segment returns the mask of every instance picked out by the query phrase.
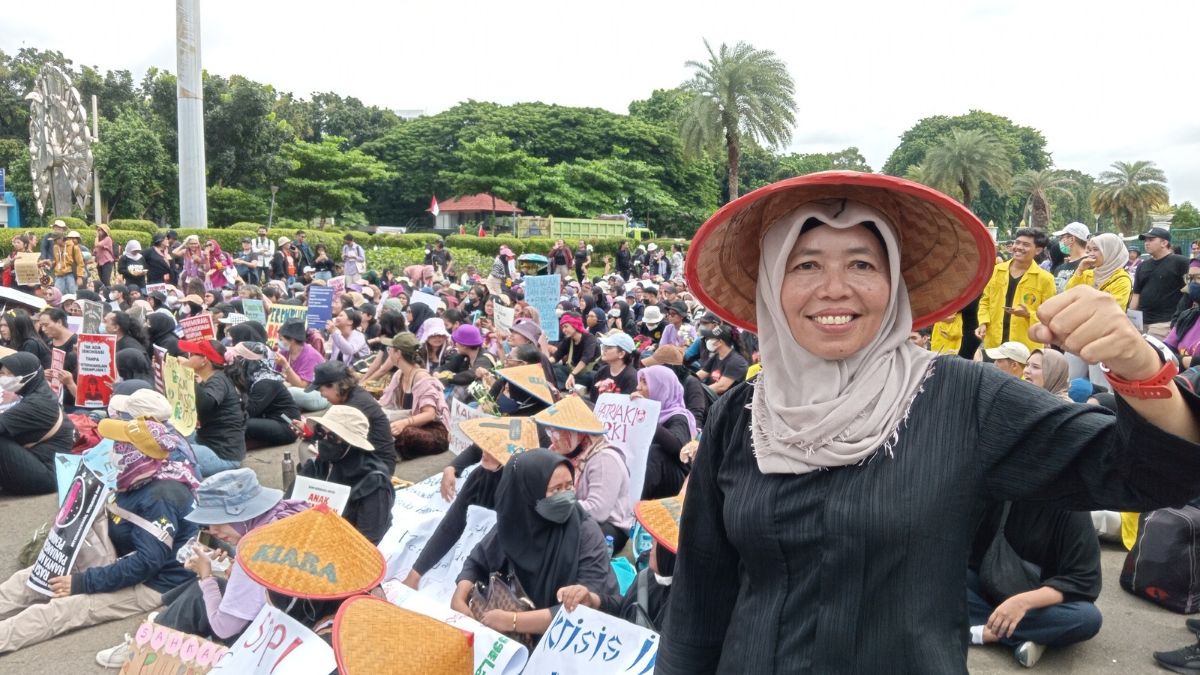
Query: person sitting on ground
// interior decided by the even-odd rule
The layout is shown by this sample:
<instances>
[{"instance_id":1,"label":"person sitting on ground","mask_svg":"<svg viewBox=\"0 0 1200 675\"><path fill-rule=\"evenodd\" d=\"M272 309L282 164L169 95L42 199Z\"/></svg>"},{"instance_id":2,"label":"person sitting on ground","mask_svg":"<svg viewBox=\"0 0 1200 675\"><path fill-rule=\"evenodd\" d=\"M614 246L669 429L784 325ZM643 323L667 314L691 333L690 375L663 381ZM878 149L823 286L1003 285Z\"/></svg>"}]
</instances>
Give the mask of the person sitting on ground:
<instances>
[{"instance_id":1,"label":"person sitting on ground","mask_svg":"<svg viewBox=\"0 0 1200 675\"><path fill-rule=\"evenodd\" d=\"M154 619L155 624L230 646L255 618L266 602L266 590L247 575L235 560L224 578L213 576L213 559L227 560L224 551L206 551L191 556L183 566L196 574L195 582L188 581L164 593L161 600L165 607ZM261 486L252 469L241 468L218 474L203 481L195 491L195 507L186 516L186 520L199 526L235 551L241 539L252 530L306 510L309 504L301 500L286 500L281 490ZM128 637L122 644L97 654L97 662L105 668L120 668L132 654L132 641Z\"/></svg>"},{"instance_id":2,"label":"person sitting on ground","mask_svg":"<svg viewBox=\"0 0 1200 675\"><path fill-rule=\"evenodd\" d=\"M160 347L166 350L168 357L177 357L182 355L178 346L179 339L175 332L176 322L172 317L164 313L156 311L150 314L147 320L148 334L151 350L155 347Z\"/></svg>"},{"instance_id":3,"label":"person sitting on ground","mask_svg":"<svg viewBox=\"0 0 1200 675\"><path fill-rule=\"evenodd\" d=\"M684 351L673 345L664 345L656 349L651 356L643 361L643 367L658 365L666 367L673 373L680 382L684 392L683 400L685 408L692 413L698 429L703 427L707 414L710 402L710 392L689 368L684 363L686 357Z\"/></svg>"},{"instance_id":4,"label":"person sitting on ground","mask_svg":"<svg viewBox=\"0 0 1200 675\"><path fill-rule=\"evenodd\" d=\"M1200 352L1200 316L1200 259L1193 259L1189 262L1184 295L1178 310L1172 319L1171 328L1164 342L1179 354L1182 369L1191 368L1196 354ZM1200 360L1196 360L1194 364L1200 364Z\"/></svg>"},{"instance_id":5,"label":"person sitting on ground","mask_svg":"<svg viewBox=\"0 0 1200 675\"><path fill-rule=\"evenodd\" d=\"M442 319L434 317L424 321L422 333L414 333L421 343L421 353L420 357L423 368L432 374L436 374L440 370L448 367L457 353L450 343L451 337Z\"/></svg>"},{"instance_id":6,"label":"person sitting on ground","mask_svg":"<svg viewBox=\"0 0 1200 675\"><path fill-rule=\"evenodd\" d=\"M392 434L389 418L374 396L360 386L353 372L344 364L338 361L331 361L320 364L314 371L313 379L308 389L319 393L330 405L347 405L360 411L368 418L370 431L368 435L376 457L381 457L387 466L389 477L394 470L397 459L395 440Z\"/></svg>"},{"instance_id":7,"label":"person sitting on ground","mask_svg":"<svg viewBox=\"0 0 1200 675\"><path fill-rule=\"evenodd\" d=\"M553 345L553 360L555 364L556 383L559 389L569 392L574 391L575 385L588 386L593 378L592 370L601 357L601 347L599 341L583 327L582 319L575 313L565 313L560 318L560 330L561 338L557 345Z\"/></svg>"},{"instance_id":8,"label":"person sitting on ground","mask_svg":"<svg viewBox=\"0 0 1200 675\"><path fill-rule=\"evenodd\" d=\"M638 521L652 537L652 543L647 555L648 567L639 572L623 599L619 614L622 619L657 632L664 623L675 565L675 556L678 546L679 526L682 510L683 494L657 500L639 502L635 509L635 514Z\"/></svg>"},{"instance_id":9,"label":"person sitting on ground","mask_svg":"<svg viewBox=\"0 0 1200 675\"><path fill-rule=\"evenodd\" d=\"M116 348L118 352L125 349L141 349L144 353L148 351L148 342L143 324L137 323L127 312L109 312L104 317L104 326L107 334L117 336Z\"/></svg>"},{"instance_id":10,"label":"person sitting on ground","mask_svg":"<svg viewBox=\"0 0 1200 675\"><path fill-rule=\"evenodd\" d=\"M275 356L277 367L289 387L288 391L301 410L308 412L323 410L329 406L329 402L319 394L311 390L309 386L313 379L315 369L325 361L324 356L306 341L305 322L300 320L286 322L279 328L277 342L279 349ZM237 328L246 325L241 323Z\"/></svg>"},{"instance_id":11,"label":"person sitting on ground","mask_svg":"<svg viewBox=\"0 0 1200 675\"><path fill-rule=\"evenodd\" d=\"M77 372L78 360L77 348L78 336L69 328L67 315L61 308L45 308L42 313L46 319L43 331L47 341L47 346L64 352L64 360L60 370L45 370L45 377L49 381L56 379L64 385L62 404L65 411L70 413L75 411L74 373ZM66 386L69 380L72 386Z\"/></svg>"},{"instance_id":12,"label":"person sitting on ground","mask_svg":"<svg viewBox=\"0 0 1200 675\"><path fill-rule=\"evenodd\" d=\"M637 388L640 358L632 338L625 333L614 329L610 334L599 339L601 347L601 364L595 369L592 383L588 390L589 400L596 401L599 395L605 393L632 394Z\"/></svg>"},{"instance_id":13,"label":"person sitting on ground","mask_svg":"<svg viewBox=\"0 0 1200 675\"><path fill-rule=\"evenodd\" d=\"M997 347L982 350L986 357L991 360L996 367L1002 371L1018 378L1023 378L1025 369L1031 354L1029 349L1024 343L1013 341L1001 344Z\"/></svg>"},{"instance_id":14,"label":"person sitting on ground","mask_svg":"<svg viewBox=\"0 0 1200 675\"><path fill-rule=\"evenodd\" d=\"M199 462L201 477L209 477L222 471L238 468L245 457L246 413L240 393L224 371L227 362L224 345L214 340L189 341L181 340L178 347L187 356L179 357L179 362L192 369L196 376L195 395L197 419L193 448Z\"/></svg>"},{"instance_id":15,"label":"person sitting on ground","mask_svg":"<svg viewBox=\"0 0 1200 675\"><path fill-rule=\"evenodd\" d=\"M360 378L364 383L386 378L390 379L394 368L387 349L388 343L398 334L407 330L403 313L397 312L385 311L381 316L378 322L378 335L369 338L368 343L374 355L367 369Z\"/></svg>"},{"instance_id":16,"label":"person sitting on ground","mask_svg":"<svg viewBox=\"0 0 1200 675\"><path fill-rule=\"evenodd\" d=\"M688 473L688 468L682 461L680 453L685 446L696 437L698 429L694 417L683 404L684 391L675 374L665 367L656 365L638 371L638 387L635 396L657 401L661 404L658 422L649 449L642 495L643 500L657 499L678 494L681 490Z\"/></svg>"},{"instance_id":17,"label":"person sitting on ground","mask_svg":"<svg viewBox=\"0 0 1200 675\"><path fill-rule=\"evenodd\" d=\"M51 368L51 351L39 337L30 315L25 310L17 309L4 313L0 320L0 345L18 352L33 354L43 369Z\"/></svg>"},{"instance_id":18,"label":"person sitting on ground","mask_svg":"<svg viewBox=\"0 0 1200 675\"><path fill-rule=\"evenodd\" d=\"M990 504L986 510L975 538L967 580L968 614L972 644L1000 643L1013 650L1015 658L1025 667L1033 667L1047 647L1060 647L1088 640L1098 633L1102 620L1100 611L1094 604L1101 590L1100 550L1089 514L1042 507L1034 504L1004 502ZM1001 547L1015 554L1024 578L1013 578L998 561Z\"/></svg>"},{"instance_id":19,"label":"person sitting on ground","mask_svg":"<svg viewBox=\"0 0 1200 675\"><path fill-rule=\"evenodd\" d=\"M505 466L496 495L496 525L475 548L463 565L450 608L467 615L473 615L467 602L476 583L488 581L492 573L511 571L532 602L534 609L516 613L497 609L491 610L476 619L490 628L508 634L542 634L549 628L561 605L572 611L579 604L613 614L619 603L619 590L609 559L603 534L593 519L576 503L573 472L569 460L545 449L536 449L514 456Z\"/></svg>"},{"instance_id":20,"label":"person sitting on ground","mask_svg":"<svg viewBox=\"0 0 1200 675\"><path fill-rule=\"evenodd\" d=\"M377 545L391 526L392 518L391 511L395 496L391 481L391 469L383 459L376 454L368 436L370 424L366 416L358 409L345 405L332 405L322 417L310 418L310 429L317 444L317 456L297 466L297 474L350 487L349 500L343 510L342 517L351 524L370 542Z\"/></svg>"},{"instance_id":21,"label":"person sitting on ground","mask_svg":"<svg viewBox=\"0 0 1200 675\"><path fill-rule=\"evenodd\" d=\"M438 373L438 377L453 391L454 398L463 402L470 402L474 400L469 391L470 386L486 374L491 372L497 365L497 359L483 347L483 335L475 325L463 324L455 329L452 338L456 353L449 360L445 367Z\"/></svg>"},{"instance_id":22,"label":"person sitting on ground","mask_svg":"<svg viewBox=\"0 0 1200 675\"><path fill-rule=\"evenodd\" d=\"M735 348L733 329L726 325L719 325L711 329L700 332L701 338L705 340L705 347L711 355L697 374L701 382L710 387L718 396L744 380L749 366L746 360Z\"/></svg>"},{"instance_id":23,"label":"person sitting on ground","mask_svg":"<svg viewBox=\"0 0 1200 675\"><path fill-rule=\"evenodd\" d=\"M118 350L115 358L118 376L121 381L132 380L154 381L152 366L145 350L136 348Z\"/></svg>"},{"instance_id":24,"label":"person sitting on ground","mask_svg":"<svg viewBox=\"0 0 1200 675\"><path fill-rule=\"evenodd\" d=\"M265 344L258 342L241 342L228 350L226 355L233 359L226 369L226 374L242 394L247 416L245 434L247 445L257 448L292 444L296 439L296 434L291 422L300 418L300 410L284 383L283 377L271 368L271 352Z\"/></svg>"},{"instance_id":25,"label":"person sitting on ground","mask_svg":"<svg viewBox=\"0 0 1200 675\"><path fill-rule=\"evenodd\" d=\"M0 395L16 395L22 398L0 415L0 492L11 495L49 494L56 491L54 457L56 453L70 453L75 438L75 427L63 410L45 378L44 373L36 356L25 352L16 352L0 359Z\"/></svg>"},{"instance_id":26,"label":"person sitting on ground","mask_svg":"<svg viewBox=\"0 0 1200 675\"><path fill-rule=\"evenodd\" d=\"M21 569L0 586L0 653L12 652L74 630L147 612L161 605L161 594L194 578L176 559L176 553L198 530L183 517L191 508L198 483L190 465L168 460L172 437L161 424L143 419L131 421L102 420L98 428L100 435L113 440L112 461L116 471L116 496L99 518L107 518L107 541L94 546L97 558L112 556L85 568L77 562L71 574L49 578L48 585L53 595L50 599L27 586L33 567ZM60 518L66 517L72 506L68 501Z\"/></svg>"},{"instance_id":27,"label":"person sitting on ground","mask_svg":"<svg viewBox=\"0 0 1200 675\"><path fill-rule=\"evenodd\" d=\"M569 459L574 469L576 493L581 507L599 524L605 535L613 537L613 551L620 551L627 541L633 518L630 500L630 473L623 454L606 439L604 425L579 396L569 396L534 416L534 420L548 429L551 450Z\"/></svg>"},{"instance_id":28,"label":"person sitting on ground","mask_svg":"<svg viewBox=\"0 0 1200 675\"><path fill-rule=\"evenodd\" d=\"M369 355L370 349L363 334L358 328L361 321L361 313L353 309L346 309L339 313L333 318L330 336L333 345L330 360L338 360L352 366L359 360Z\"/></svg>"},{"instance_id":29,"label":"person sitting on ground","mask_svg":"<svg viewBox=\"0 0 1200 675\"><path fill-rule=\"evenodd\" d=\"M380 402L391 421L390 428L395 440L395 452L404 460L420 457L440 454L448 449L450 416L442 382L419 366L420 345L413 333L401 332L394 337L389 346L389 357L396 371L380 397Z\"/></svg>"}]
</instances>

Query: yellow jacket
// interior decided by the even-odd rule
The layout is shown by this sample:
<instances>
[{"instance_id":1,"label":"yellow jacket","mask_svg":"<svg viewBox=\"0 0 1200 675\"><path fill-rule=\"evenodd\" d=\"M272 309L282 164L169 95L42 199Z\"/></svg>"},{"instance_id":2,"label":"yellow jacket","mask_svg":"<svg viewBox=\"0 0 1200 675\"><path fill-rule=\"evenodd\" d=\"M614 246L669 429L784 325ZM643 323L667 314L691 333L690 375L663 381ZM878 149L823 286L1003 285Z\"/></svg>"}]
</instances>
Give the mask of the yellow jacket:
<instances>
[{"instance_id":1,"label":"yellow jacket","mask_svg":"<svg viewBox=\"0 0 1200 675\"><path fill-rule=\"evenodd\" d=\"M70 240L65 240L60 244L53 245L54 263L53 270L55 276L74 276L82 280L85 270L85 264L79 246Z\"/></svg>"},{"instance_id":2,"label":"yellow jacket","mask_svg":"<svg viewBox=\"0 0 1200 675\"><path fill-rule=\"evenodd\" d=\"M1028 338L1029 327L1037 322L1036 312L1041 304L1056 294L1056 287L1053 275L1033 263L1018 282L1012 306L1025 305L1031 314L1028 319L1013 315L1010 320L1009 340L1023 342L1030 350L1041 349L1043 345ZM987 330L983 343L984 348L998 347L1002 341L1005 300L1008 285L1010 261L1005 261L996 265L991 278L985 288L979 303L978 320L980 325L987 324Z\"/></svg>"},{"instance_id":3,"label":"yellow jacket","mask_svg":"<svg viewBox=\"0 0 1200 675\"><path fill-rule=\"evenodd\" d=\"M930 349L934 354L958 354L961 347L963 333L962 326L962 316L959 312L954 317L952 321L948 322L939 321L935 323L932 329Z\"/></svg>"},{"instance_id":4,"label":"yellow jacket","mask_svg":"<svg viewBox=\"0 0 1200 675\"><path fill-rule=\"evenodd\" d=\"M1119 269L1098 289L1113 296L1123 311L1127 309L1132 289L1132 279L1127 271ZM1081 274L1075 274L1070 277L1067 284L1067 289L1082 285L1094 286L1094 270L1089 269Z\"/></svg>"}]
</instances>

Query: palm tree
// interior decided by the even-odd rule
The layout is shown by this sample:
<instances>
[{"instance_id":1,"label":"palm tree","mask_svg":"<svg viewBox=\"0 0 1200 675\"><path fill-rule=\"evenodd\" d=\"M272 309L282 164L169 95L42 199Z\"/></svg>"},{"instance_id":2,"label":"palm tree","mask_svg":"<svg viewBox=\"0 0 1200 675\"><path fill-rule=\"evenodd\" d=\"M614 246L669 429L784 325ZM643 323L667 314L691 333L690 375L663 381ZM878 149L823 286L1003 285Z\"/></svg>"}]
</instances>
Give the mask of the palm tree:
<instances>
[{"instance_id":1,"label":"palm tree","mask_svg":"<svg viewBox=\"0 0 1200 675\"><path fill-rule=\"evenodd\" d=\"M929 176L928 162L920 164L915 164L911 165L906 169L904 177L908 180L925 185L934 189L961 200L961 193L957 185L953 183L939 183L932 180Z\"/></svg>"},{"instance_id":2,"label":"palm tree","mask_svg":"<svg viewBox=\"0 0 1200 675\"><path fill-rule=\"evenodd\" d=\"M1111 166L1113 170L1101 173L1096 187L1091 196L1091 208L1096 215L1109 215L1123 234L1131 234L1143 225L1151 209L1168 201L1169 196L1164 172L1149 161L1124 162L1116 161Z\"/></svg>"},{"instance_id":3,"label":"palm tree","mask_svg":"<svg viewBox=\"0 0 1200 675\"><path fill-rule=\"evenodd\" d=\"M978 193L981 182L985 182L1002 195L1007 191L1012 172L1010 159L1004 146L994 135L986 131L953 129L950 136L943 139L942 143L929 151L926 157L925 168L926 177L935 184L955 184L961 192L961 202L969 208L973 198Z\"/></svg>"},{"instance_id":4,"label":"palm tree","mask_svg":"<svg viewBox=\"0 0 1200 675\"><path fill-rule=\"evenodd\" d=\"M727 155L727 175L730 200L739 195L738 172L742 135L776 148L790 141L796 106L793 96L796 88L784 62L770 50L759 50L744 42L737 43L732 49L723 43L715 54L706 39L708 62L688 61L686 65L695 69L694 77L682 86L690 97L681 125L681 131L686 147L693 153L719 147L723 142Z\"/></svg>"},{"instance_id":5,"label":"palm tree","mask_svg":"<svg viewBox=\"0 0 1200 675\"><path fill-rule=\"evenodd\" d=\"M1050 210L1049 197L1056 194L1074 200L1074 195L1069 188L1077 186L1077 182L1055 170L1035 170L1029 169L1014 177L1012 184L1012 191L1027 197L1027 208L1032 227L1046 230L1050 221Z\"/></svg>"}]
</instances>

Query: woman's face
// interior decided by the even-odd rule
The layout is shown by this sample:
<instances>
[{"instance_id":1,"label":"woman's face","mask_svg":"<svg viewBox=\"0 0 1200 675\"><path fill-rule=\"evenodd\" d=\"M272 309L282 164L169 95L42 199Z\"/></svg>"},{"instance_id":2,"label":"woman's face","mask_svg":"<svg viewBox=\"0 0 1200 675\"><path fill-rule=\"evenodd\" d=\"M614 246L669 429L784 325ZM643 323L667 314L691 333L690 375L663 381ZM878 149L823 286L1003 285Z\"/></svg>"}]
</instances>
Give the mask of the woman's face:
<instances>
[{"instance_id":1,"label":"woman's face","mask_svg":"<svg viewBox=\"0 0 1200 675\"><path fill-rule=\"evenodd\" d=\"M486 301L484 305L485 313L489 316L494 316L494 304L493 299L489 297Z\"/></svg>"},{"instance_id":2,"label":"woman's face","mask_svg":"<svg viewBox=\"0 0 1200 675\"><path fill-rule=\"evenodd\" d=\"M576 329L572 326L568 324L563 324L560 328L561 333L568 338L573 338L577 333Z\"/></svg>"},{"instance_id":3,"label":"woman's face","mask_svg":"<svg viewBox=\"0 0 1200 675\"><path fill-rule=\"evenodd\" d=\"M336 315L335 324L338 328L349 326L352 324L344 311Z\"/></svg>"},{"instance_id":4,"label":"woman's face","mask_svg":"<svg viewBox=\"0 0 1200 675\"><path fill-rule=\"evenodd\" d=\"M446 344L446 337L440 334L436 334L428 337L426 343L435 350L439 350Z\"/></svg>"},{"instance_id":5,"label":"woman's face","mask_svg":"<svg viewBox=\"0 0 1200 675\"><path fill-rule=\"evenodd\" d=\"M514 348L522 346L527 344L531 344L530 340L520 333L512 332L509 336L508 340L510 347Z\"/></svg>"},{"instance_id":6,"label":"woman's face","mask_svg":"<svg viewBox=\"0 0 1200 675\"><path fill-rule=\"evenodd\" d=\"M571 432L560 429L551 428L548 432L550 439L550 448L557 453L565 455L575 450L574 436Z\"/></svg>"},{"instance_id":7,"label":"woman's face","mask_svg":"<svg viewBox=\"0 0 1200 675\"><path fill-rule=\"evenodd\" d=\"M1031 355L1024 369L1024 379L1039 387L1044 387L1044 373L1042 369L1043 361L1043 354L1039 352Z\"/></svg>"},{"instance_id":8,"label":"woman's face","mask_svg":"<svg viewBox=\"0 0 1200 675\"><path fill-rule=\"evenodd\" d=\"M780 295L780 302L794 340L807 351L826 360L841 360L859 352L873 341L880 330L890 295L888 263L883 246L875 236L862 225L839 231L823 224L800 236L789 254Z\"/></svg>"},{"instance_id":9,"label":"woman's face","mask_svg":"<svg viewBox=\"0 0 1200 675\"><path fill-rule=\"evenodd\" d=\"M602 362L612 364L619 362L623 359L624 353L622 350L616 347L608 346L602 346Z\"/></svg>"},{"instance_id":10,"label":"woman's face","mask_svg":"<svg viewBox=\"0 0 1200 675\"><path fill-rule=\"evenodd\" d=\"M205 292L203 297L205 305L210 306L217 304L216 298L212 292Z\"/></svg>"},{"instance_id":11,"label":"woman's face","mask_svg":"<svg viewBox=\"0 0 1200 675\"><path fill-rule=\"evenodd\" d=\"M25 241L20 238L15 238L12 240L12 244L14 252L23 252L25 249Z\"/></svg>"},{"instance_id":12,"label":"woman's face","mask_svg":"<svg viewBox=\"0 0 1200 675\"><path fill-rule=\"evenodd\" d=\"M1103 255L1099 247L1095 244L1094 240L1089 240L1085 248L1086 250L1086 254L1094 259L1096 267L1102 265L1104 261Z\"/></svg>"},{"instance_id":13,"label":"woman's face","mask_svg":"<svg viewBox=\"0 0 1200 675\"><path fill-rule=\"evenodd\" d=\"M586 319L586 324L589 328L597 325L598 321L597 317L593 312L589 312Z\"/></svg>"},{"instance_id":14,"label":"woman's face","mask_svg":"<svg viewBox=\"0 0 1200 675\"><path fill-rule=\"evenodd\" d=\"M206 526L207 531L214 537L223 542L231 545L235 545L241 540L241 535L233 528L227 524L219 524L215 525L210 525Z\"/></svg>"},{"instance_id":15,"label":"woman's face","mask_svg":"<svg viewBox=\"0 0 1200 675\"><path fill-rule=\"evenodd\" d=\"M650 392L647 380L643 378L639 378L638 383L636 390L638 394L645 398L650 399Z\"/></svg>"},{"instance_id":16,"label":"woman's face","mask_svg":"<svg viewBox=\"0 0 1200 675\"><path fill-rule=\"evenodd\" d=\"M115 335L120 334L119 327L115 319L115 313L110 312L104 316L104 323L106 332L111 335Z\"/></svg>"},{"instance_id":17,"label":"woman's face","mask_svg":"<svg viewBox=\"0 0 1200 675\"><path fill-rule=\"evenodd\" d=\"M546 497L551 497L561 492L574 489L574 484L571 472L565 464L559 464L552 473L547 486Z\"/></svg>"},{"instance_id":18,"label":"woman's face","mask_svg":"<svg viewBox=\"0 0 1200 675\"><path fill-rule=\"evenodd\" d=\"M0 339L7 341L11 339L11 334L8 323L9 322L0 320Z\"/></svg>"}]
</instances>

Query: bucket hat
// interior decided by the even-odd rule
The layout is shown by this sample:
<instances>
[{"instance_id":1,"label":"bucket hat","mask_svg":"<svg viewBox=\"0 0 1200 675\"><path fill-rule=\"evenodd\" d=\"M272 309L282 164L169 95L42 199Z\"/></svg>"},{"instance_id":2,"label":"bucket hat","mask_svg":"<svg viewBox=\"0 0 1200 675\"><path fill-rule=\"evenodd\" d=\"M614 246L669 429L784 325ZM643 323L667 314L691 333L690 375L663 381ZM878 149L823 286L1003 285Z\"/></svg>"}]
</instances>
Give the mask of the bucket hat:
<instances>
[{"instance_id":1,"label":"bucket hat","mask_svg":"<svg viewBox=\"0 0 1200 675\"><path fill-rule=\"evenodd\" d=\"M482 335L476 326L469 324L463 324L454 329L452 340L456 343L469 347L477 347L483 344L483 340Z\"/></svg>"},{"instance_id":2,"label":"bucket hat","mask_svg":"<svg viewBox=\"0 0 1200 675\"><path fill-rule=\"evenodd\" d=\"M664 317L660 308L656 305L651 305L645 308L643 316L643 322L649 327L653 328L662 322Z\"/></svg>"},{"instance_id":3,"label":"bucket hat","mask_svg":"<svg viewBox=\"0 0 1200 675\"><path fill-rule=\"evenodd\" d=\"M189 521L203 525L213 525L247 521L264 514L285 497L282 490L261 486L253 469L241 468L218 473L205 479L195 491L196 507L185 516Z\"/></svg>"},{"instance_id":4,"label":"bucket hat","mask_svg":"<svg viewBox=\"0 0 1200 675\"><path fill-rule=\"evenodd\" d=\"M502 465L506 464L510 458L521 452L539 447L539 440L536 422L527 417L513 417L493 418L483 417L461 421L458 429L486 453Z\"/></svg>"},{"instance_id":5,"label":"bucket hat","mask_svg":"<svg viewBox=\"0 0 1200 675\"><path fill-rule=\"evenodd\" d=\"M550 404L554 402L553 394L545 378L545 372L541 364L530 364L502 369L497 371L497 375L529 394L545 403Z\"/></svg>"},{"instance_id":6,"label":"bucket hat","mask_svg":"<svg viewBox=\"0 0 1200 675\"><path fill-rule=\"evenodd\" d=\"M356 408L345 405L332 405L323 416L311 418L313 422L322 426L336 434L339 438L360 449L367 451L374 451L374 447L368 439L370 423L365 414Z\"/></svg>"},{"instance_id":7,"label":"bucket hat","mask_svg":"<svg viewBox=\"0 0 1200 675\"><path fill-rule=\"evenodd\" d=\"M845 198L861 202L889 217L899 239L901 268L909 295L914 329L920 329L964 307L981 292L993 272L995 247L983 223L961 203L929 187L896 177L849 171L826 171L793 178L762 187L724 206L701 227L694 238L684 267L688 285L700 302L730 324L756 332L756 290L762 237L769 227L804 204L823 199Z\"/></svg>"},{"instance_id":8,"label":"bucket hat","mask_svg":"<svg viewBox=\"0 0 1200 675\"><path fill-rule=\"evenodd\" d=\"M460 675L474 671L474 650L471 634L451 625L397 606L376 597L364 595L347 600L340 606L333 623L332 644L340 673L347 675L407 675L414 672L423 675ZM405 644L400 655L382 636L401 636Z\"/></svg>"},{"instance_id":9,"label":"bucket hat","mask_svg":"<svg viewBox=\"0 0 1200 675\"><path fill-rule=\"evenodd\" d=\"M160 422L146 418L136 418L131 420L104 419L99 422L97 431L101 437L131 444L141 453L154 459L162 460L167 458L172 450L178 447L181 439Z\"/></svg>"},{"instance_id":10,"label":"bucket hat","mask_svg":"<svg viewBox=\"0 0 1200 675\"><path fill-rule=\"evenodd\" d=\"M544 426L588 434L601 434L605 432L604 425L581 398L575 395L564 398L552 406L536 414L533 419Z\"/></svg>"}]
</instances>

